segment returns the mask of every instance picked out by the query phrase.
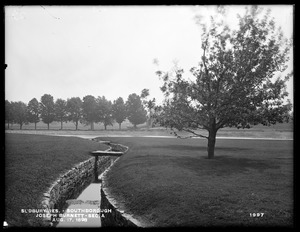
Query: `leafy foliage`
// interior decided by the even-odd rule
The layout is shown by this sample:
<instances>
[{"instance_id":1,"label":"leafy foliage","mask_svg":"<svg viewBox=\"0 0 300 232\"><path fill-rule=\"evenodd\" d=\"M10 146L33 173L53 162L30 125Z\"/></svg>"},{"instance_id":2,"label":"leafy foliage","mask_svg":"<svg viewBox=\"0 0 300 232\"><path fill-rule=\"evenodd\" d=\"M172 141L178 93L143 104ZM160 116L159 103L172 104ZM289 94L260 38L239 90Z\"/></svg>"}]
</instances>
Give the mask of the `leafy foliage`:
<instances>
[{"instance_id":1,"label":"leafy foliage","mask_svg":"<svg viewBox=\"0 0 300 232\"><path fill-rule=\"evenodd\" d=\"M66 107L68 115L68 120L73 122L75 124L76 128L77 131L78 127L78 124L82 117L82 100L78 97L73 97L69 99L68 98Z\"/></svg>"},{"instance_id":2,"label":"leafy foliage","mask_svg":"<svg viewBox=\"0 0 300 232\"><path fill-rule=\"evenodd\" d=\"M151 125L152 127L153 117L154 119L155 105L156 99L154 98L151 100L149 100L147 99L150 94L149 91L149 89L143 89L141 93L140 97L142 100L143 105L148 111L147 115L147 119L148 129Z\"/></svg>"},{"instance_id":3,"label":"leafy foliage","mask_svg":"<svg viewBox=\"0 0 300 232\"><path fill-rule=\"evenodd\" d=\"M30 123L35 123L35 128L36 130L36 125L40 120L40 106L38 100L35 98L33 98L33 99L29 101L27 108L27 112L28 120Z\"/></svg>"},{"instance_id":4,"label":"leafy foliage","mask_svg":"<svg viewBox=\"0 0 300 232\"><path fill-rule=\"evenodd\" d=\"M49 94L44 94L41 98L40 104L41 114L42 121L47 124L48 124L48 130L49 128L49 124L54 121L55 117L55 106L53 98L54 97Z\"/></svg>"},{"instance_id":5,"label":"leafy foliage","mask_svg":"<svg viewBox=\"0 0 300 232\"><path fill-rule=\"evenodd\" d=\"M224 9L219 8L217 17L211 17L210 27L204 24L200 24L202 31L202 56L198 66L191 68L190 72L194 75L194 80L186 80L183 76L184 70L177 67L173 73L159 71L155 72L160 76L164 83L161 89L164 93L166 98L160 118L160 123L165 126L182 131L190 132L194 136L209 138L209 142L214 140L218 129L226 127L248 128L252 125L260 124L269 125L289 120L290 103L284 104L283 100L287 95L285 83L293 73L288 74L285 78L278 78L272 82L272 78L279 72L283 72L287 67L286 63L289 59L288 54L292 42L284 38L281 29L275 27L274 19L270 19L270 11L264 13L261 7L253 6L247 9L244 16L238 15L238 30L231 30L223 20L214 20L224 16ZM204 136L196 131L203 128L209 132L209 136ZM210 145L214 147L214 142ZM213 148L211 152L213 157Z\"/></svg>"},{"instance_id":6,"label":"leafy foliage","mask_svg":"<svg viewBox=\"0 0 300 232\"><path fill-rule=\"evenodd\" d=\"M12 107L13 119L14 122L20 125L20 129L22 129L23 124L27 124L28 123L27 114L27 105L24 103L20 101L16 102L12 102L11 107Z\"/></svg>"},{"instance_id":7,"label":"leafy foliage","mask_svg":"<svg viewBox=\"0 0 300 232\"><path fill-rule=\"evenodd\" d=\"M8 123L8 127L9 129L9 125L11 122L12 124L14 120L13 118L14 116L12 108L12 103L10 101L6 100L5 101L5 118L7 125Z\"/></svg>"},{"instance_id":8,"label":"leafy foliage","mask_svg":"<svg viewBox=\"0 0 300 232\"><path fill-rule=\"evenodd\" d=\"M96 99L95 97L91 95L88 95L83 98L82 111L83 118L82 122L83 122L88 125L89 123L91 126L92 131L94 129L93 126L94 122L98 122L97 109L97 104Z\"/></svg>"},{"instance_id":9,"label":"leafy foliage","mask_svg":"<svg viewBox=\"0 0 300 232\"><path fill-rule=\"evenodd\" d=\"M119 125L119 129L121 129L121 123L124 122L127 116L126 111L126 107L124 101L122 97L117 98L119 99L114 100L112 107L112 111L113 117Z\"/></svg>"},{"instance_id":10,"label":"leafy foliage","mask_svg":"<svg viewBox=\"0 0 300 232\"><path fill-rule=\"evenodd\" d=\"M60 122L61 122L61 130L62 128L62 123L67 121L67 107L66 109L67 102L64 100L59 98L59 99L56 100L55 105L55 112L56 120Z\"/></svg>"},{"instance_id":11,"label":"leafy foliage","mask_svg":"<svg viewBox=\"0 0 300 232\"><path fill-rule=\"evenodd\" d=\"M29 101L27 108L28 114L28 121L32 123L37 123L41 120L39 118L40 112L40 106L38 100L35 98L33 98L33 99Z\"/></svg>"},{"instance_id":12,"label":"leafy foliage","mask_svg":"<svg viewBox=\"0 0 300 232\"><path fill-rule=\"evenodd\" d=\"M128 99L126 103L127 113L127 117L128 119L134 126L136 129L136 125L144 123L147 120L146 115L147 113L142 104L142 102L140 98L137 94L133 93L128 96Z\"/></svg>"},{"instance_id":13,"label":"leafy foliage","mask_svg":"<svg viewBox=\"0 0 300 232\"><path fill-rule=\"evenodd\" d=\"M109 101L103 96L104 97L99 97L97 98L98 110L98 117L99 115L98 121L102 122L104 125L105 129L105 131L108 125L109 125L113 126L113 122L112 105L111 101Z\"/></svg>"}]
</instances>

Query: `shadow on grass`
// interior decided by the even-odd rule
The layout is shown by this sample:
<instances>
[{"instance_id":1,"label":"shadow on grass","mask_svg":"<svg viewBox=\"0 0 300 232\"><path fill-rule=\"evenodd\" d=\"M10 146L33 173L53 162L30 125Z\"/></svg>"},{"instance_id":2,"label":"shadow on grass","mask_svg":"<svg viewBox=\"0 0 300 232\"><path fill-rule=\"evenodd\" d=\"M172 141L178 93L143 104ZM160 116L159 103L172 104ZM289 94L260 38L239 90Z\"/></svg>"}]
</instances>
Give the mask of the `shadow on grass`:
<instances>
[{"instance_id":1,"label":"shadow on grass","mask_svg":"<svg viewBox=\"0 0 300 232\"><path fill-rule=\"evenodd\" d=\"M209 175L220 176L238 174L243 172L247 172L253 170L260 173L265 171L268 169L277 169L281 166L267 160L262 160L243 158L239 158L227 156L219 156L212 159L208 159L202 156L197 158L189 157L178 157L171 160L179 167L188 169L195 172L199 175Z\"/></svg>"}]
</instances>

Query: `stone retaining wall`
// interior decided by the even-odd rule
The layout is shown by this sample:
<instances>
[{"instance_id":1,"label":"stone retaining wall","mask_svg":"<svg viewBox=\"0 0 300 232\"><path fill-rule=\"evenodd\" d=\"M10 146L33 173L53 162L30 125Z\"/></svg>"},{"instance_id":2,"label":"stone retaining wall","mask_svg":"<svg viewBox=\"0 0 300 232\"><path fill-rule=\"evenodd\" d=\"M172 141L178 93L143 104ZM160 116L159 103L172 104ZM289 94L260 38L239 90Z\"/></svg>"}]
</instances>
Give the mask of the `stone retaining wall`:
<instances>
[{"instance_id":1,"label":"stone retaining wall","mask_svg":"<svg viewBox=\"0 0 300 232\"><path fill-rule=\"evenodd\" d=\"M66 203L67 200L77 198L84 189L95 179L94 170L95 158L93 157L80 163L59 177L51 186L45 194L44 192L41 204L42 208L49 210L56 209L60 212L67 206ZM114 199L109 196L107 188L101 189L101 208L109 211L110 213L105 213L105 218L101 218L101 223L103 227L110 226L126 226L135 227L142 226L139 222L123 211L117 208ZM101 173L101 181L105 180L105 175L113 164L120 157L110 156L98 157L97 167L98 173ZM105 151L120 151L126 153L129 148L120 144L115 144L105 141L104 143L111 147ZM43 222L45 226L52 226L51 217L45 217Z\"/></svg>"},{"instance_id":2,"label":"stone retaining wall","mask_svg":"<svg viewBox=\"0 0 300 232\"><path fill-rule=\"evenodd\" d=\"M70 170L65 173L58 178L51 186L45 194L44 192L41 204L41 208L49 210L56 209L60 212L66 207L66 200L71 199L76 199L87 186L94 181L95 177L94 167L95 163L95 158L91 156L91 158L78 164ZM112 160L114 160L118 157L111 157L106 156L102 157L99 157L97 164L98 173L104 172L111 164ZM51 217L44 217L44 226L52 226ZM112 148L108 149L111 150Z\"/></svg>"},{"instance_id":3,"label":"stone retaining wall","mask_svg":"<svg viewBox=\"0 0 300 232\"><path fill-rule=\"evenodd\" d=\"M128 219L122 214L124 213L123 211L119 211L118 209L114 207L108 199L109 198L104 192L102 188L101 189L101 209L104 209L110 213L105 213L104 211L104 217L101 217L101 226L104 227L115 227L119 226L126 227L138 227L138 225L137 225Z\"/></svg>"},{"instance_id":4,"label":"stone retaining wall","mask_svg":"<svg viewBox=\"0 0 300 232\"><path fill-rule=\"evenodd\" d=\"M104 209L109 212L107 213L104 212L104 217L101 217L101 223L102 227L146 227L137 220L130 215L126 213L120 208L118 207L117 203L114 198L113 198L109 192L108 188L105 187L106 177L107 172L110 170L110 167L104 171L101 175L102 184L101 191L101 209ZM120 151L124 152L124 154L127 152L129 148L123 145L119 144L114 144L106 143L111 146L112 146L112 151ZM119 158L118 158L114 161L116 162Z\"/></svg>"}]
</instances>

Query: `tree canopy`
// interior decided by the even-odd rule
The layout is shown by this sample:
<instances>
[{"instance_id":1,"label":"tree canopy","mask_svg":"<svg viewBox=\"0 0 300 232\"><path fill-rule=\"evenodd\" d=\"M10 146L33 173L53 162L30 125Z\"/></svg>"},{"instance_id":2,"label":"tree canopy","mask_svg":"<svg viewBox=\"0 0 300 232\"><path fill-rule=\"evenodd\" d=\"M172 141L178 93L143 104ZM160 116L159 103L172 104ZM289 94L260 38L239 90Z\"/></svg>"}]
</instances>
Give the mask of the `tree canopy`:
<instances>
[{"instance_id":1,"label":"tree canopy","mask_svg":"<svg viewBox=\"0 0 300 232\"><path fill-rule=\"evenodd\" d=\"M117 98L119 99L114 100L112 107L112 113L114 118L119 125L119 130L121 130L121 123L124 122L127 116L126 111L126 107L124 101L122 97Z\"/></svg>"},{"instance_id":2,"label":"tree canopy","mask_svg":"<svg viewBox=\"0 0 300 232\"><path fill-rule=\"evenodd\" d=\"M143 89L140 96L141 99L144 107L145 108L148 110L147 115L147 124L148 130L151 126L152 128L153 121L153 117L156 105L155 104L156 100L154 97L151 101L151 99L148 99L149 94L150 96L149 89Z\"/></svg>"},{"instance_id":3,"label":"tree canopy","mask_svg":"<svg viewBox=\"0 0 300 232\"><path fill-rule=\"evenodd\" d=\"M220 6L216 16L212 16L209 26L200 22L202 49L201 59L198 66L189 69L195 78L188 80L184 77L184 70L177 67L173 73L157 71L163 82L161 89L164 93L166 98L164 103L163 110L159 118L161 124L174 130L175 135L179 136L177 131L189 132L194 136L208 138L208 158L213 158L217 130L226 127L248 128L252 125L260 124L269 125L279 122L288 121L291 104L283 101L287 95L285 83L292 74L273 80L277 74L282 72L287 68L288 54L291 47L291 41L285 38L280 28L276 28L274 19L270 18L270 10L266 11L256 6L247 7L244 16L237 15L238 29L233 30L222 20L226 10ZM208 131L208 136L198 132L202 129Z\"/></svg>"},{"instance_id":4,"label":"tree canopy","mask_svg":"<svg viewBox=\"0 0 300 232\"><path fill-rule=\"evenodd\" d=\"M65 100L58 98L55 103L55 114L56 120L60 122L61 124L61 131L63 128L63 122L66 122L68 118L67 115L67 106L66 108L67 102Z\"/></svg>"},{"instance_id":5,"label":"tree canopy","mask_svg":"<svg viewBox=\"0 0 300 232\"><path fill-rule=\"evenodd\" d=\"M106 130L108 125L113 125L113 120L114 122L112 111L112 105L111 101L109 101L103 96L97 98L98 109L99 121L103 123L104 125L105 130Z\"/></svg>"},{"instance_id":6,"label":"tree canopy","mask_svg":"<svg viewBox=\"0 0 300 232\"><path fill-rule=\"evenodd\" d=\"M53 96L52 96L49 94L44 94L41 98L40 103L41 115L42 121L48 125L48 131L49 129L49 124L55 120L55 106Z\"/></svg>"},{"instance_id":7,"label":"tree canopy","mask_svg":"<svg viewBox=\"0 0 300 232\"><path fill-rule=\"evenodd\" d=\"M128 99L126 103L127 113L128 120L134 125L134 127L135 129L137 125L146 122L147 118L146 115L147 113L142 104L142 102L140 98L141 97L134 93L128 96Z\"/></svg>"},{"instance_id":8,"label":"tree canopy","mask_svg":"<svg viewBox=\"0 0 300 232\"><path fill-rule=\"evenodd\" d=\"M7 100L5 100L5 120L8 125L8 130L10 125L10 124L14 122L14 115L12 107L12 103Z\"/></svg>"},{"instance_id":9,"label":"tree canopy","mask_svg":"<svg viewBox=\"0 0 300 232\"><path fill-rule=\"evenodd\" d=\"M94 123L98 121L97 108L97 104L96 99L95 97L91 95L86 95L88 96L83 97L82 112L83 120L82 120L85 124L90 125L91 125L91 130L94 130Z\"/></svg>"},{"instance_id":10,"label":"tree canopy","mask_svg":"<svg viewBox=\"0 0 300 232\"><path fill-rule=\"evenodd\" d=\"M36 125L40 120L40 106L38 100L35 98L33 98L33 99L29 101L27 108L28 114L28 121L35 124L35 128L36 130Z\"/></svg>"},{"instance_id":11,"label":"tree canopy","mask_svg":"<svg viewBox=\"0 0 300 232\"><path fill-rule=\"evenodd\" d=\"M69 99L68 98L66 108L68 115L68 120L73 122L75 125L77 131L78 128L78 124L80 121L82 117L82 100L78 97L73 97Z\"/></svg>"},{"instance_id":12,"label":"tree canopy","mask_svg":"<svg viewBox=\"0 0 300 232\"><path fill-rule=\"evenodd\" d=\"M16 102L13 102L11 106L12 108L12 112L14 116L13 118L14 122L20 125L20 129L22 129L23 124L27 124L28 123L27 112L27 105L24 103L20 101Z\"/></svg>"}]
</instances>

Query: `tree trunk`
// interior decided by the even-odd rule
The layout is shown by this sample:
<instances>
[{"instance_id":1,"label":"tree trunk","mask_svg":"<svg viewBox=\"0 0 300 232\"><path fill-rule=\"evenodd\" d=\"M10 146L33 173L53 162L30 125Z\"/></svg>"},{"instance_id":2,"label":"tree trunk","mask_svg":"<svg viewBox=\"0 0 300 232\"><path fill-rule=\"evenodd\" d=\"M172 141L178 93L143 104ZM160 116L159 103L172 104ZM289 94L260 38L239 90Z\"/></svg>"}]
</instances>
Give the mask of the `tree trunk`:
<instances>
[{"instance_id":1,"label":"tree trunk","mask_svg":"<svg viewBox=\"0 0 300 232\"><path fill-rule=\"evenodd\" d=\"M22 123L20 123L20 130L22 130Z\"/></svg>"},{"instance_id":2,"label":"tree trunk","mask_svg":"<svg viewBox=\"0 0 300 232\"><path fill-rule=\"evenodd\" d=\"M49 123L47 123L48 129L49 131Z\"/></svg>"},{"instance_id":3,"label":"tree trunk","mask_svg":"<svg viewBox=\"0 0 300 232\"><path fill-rule=\"evenodd\" d=\"M10 128L9 125L10 126L8 121L7 125L8 124L8 129L10 129Z\"/></svg>"},{"instance_id":4,"label":"tree trunk","mask_svg":"<svg viewBox=\"0 0 300 232\"><path fill-rule=\"evenodd\" d=\"M93 132L94 128L94 122L91 122L91 129Z\"/></svg>"},{"instance_id":5,"label":"tree trunk","mask_svg":"<svg viewBox=\"0 0 300 232\"><path fill-rule=\"evenodd\" d=\"M208 159L213 159L214 157L215 144L216 140L216 135L217 131L215 130L211 130L209 131L208 144L207 150L208 152Z\"/></svg>"},{"instance_id":6,"label":"tree trunk","mask_svg":"<svg viewBox=\"0 0 300 232\"><path fill-rule=\"evenodd\" d=\"M137 129L137 125L135 123L134 125L134 129Z\"/></svg>"},{"instance_id":7,"label":"tree trunk","mask_svg":"<svg viewBox=\"0 0 300 232\"><path fill-rule=\"evenodd\" d=\"M121 130L121 123L119 123L119 130Z\"/></svg>"},{"instance_id":8,"label":"tree trunk","mask_svg":"<svg viewBox=\"0 0 300 232\"><path fill-rule=\"evenodd\" d=\"M61 119L61 131L63 128L63 121Z\"/></svg>"},{"instance_id":9,"label":"tree trunk","mask_svg":"<svg viewBox=\"0 0 300 232\"><path fill-rule=\"evenodd\" d=\"M78 130L78 121L76 121L75 127L76 125L76 130Z\"/></svg>"},{"instance_id":10,"label":"tree trunk","mask_svg":"<svg viewBox=\"0 0 300 232\"><path fill-rule=\"evenodd\" d=\"M105 131L107 129L107 125L105 123L104 125Z\"/></svg>"},{"instance_id":11,"label":"tree trunk","mask_svg":"<svg viewBox=\"0 0 300 232\"><path fill-rule=\"evenodd\" d=\"M149 127L152 128L153 126L153 121L151 117L150 116L149 123Z\"/></svg>"},{"instance_id":12,"label":"tree trunk","mask_svg":"<svg viewBox=\"0 0 300 232\"><path fill-rule=\"evenodd\" d=\"M35 131L36 129L37 123L35 121Z\"/></svg>"},{"instance_id":13,"label":"tree trunk","mask_svg":"<svg viewBox=\"0 0 300 232\"><path fill-rule=\"evenodd\" d=\"M147 123L147 130L149 130L150 126L150 118L148 119L146 125Z\"/></svg>"}]
</instances>

